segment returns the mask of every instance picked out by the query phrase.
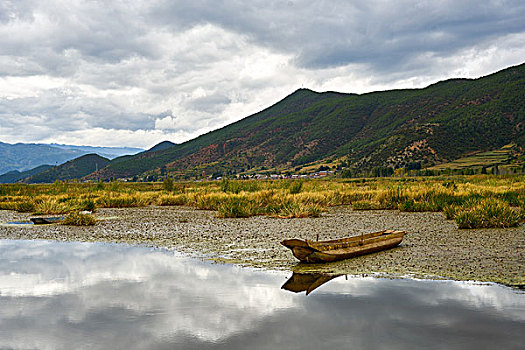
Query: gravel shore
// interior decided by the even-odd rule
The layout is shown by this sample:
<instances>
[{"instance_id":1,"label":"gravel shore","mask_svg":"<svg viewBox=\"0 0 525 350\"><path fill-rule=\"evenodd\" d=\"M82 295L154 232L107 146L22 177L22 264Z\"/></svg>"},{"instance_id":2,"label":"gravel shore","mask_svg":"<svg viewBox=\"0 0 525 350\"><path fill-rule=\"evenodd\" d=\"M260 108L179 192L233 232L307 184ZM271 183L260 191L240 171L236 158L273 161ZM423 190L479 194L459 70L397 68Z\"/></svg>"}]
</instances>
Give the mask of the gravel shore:
<instances>
[{"instance_id":1,"label":"gravel shore","mask_svg":"<svg viewBox=\"0 0 525 350\"><path fill-rule=\"evenodd\" d=\"M99 209L96 214L99 220L95 226L77 227L58 225L0 225L0 239L43 239L69 241L111 242L148 245L175 249L193 256L210 260L268 269L360 275L386 274L392 276L406 276L495 282L515 286L525 286L525 229L522 225L516 228L498 229L459 230L454 222L445 220L441 213L408 213L396 211L355 211L348 207L331 208L318 218L292 219L278 219L260 216L240 219L217 219L214 212L197 210L185 207L152 207L143 208ZM317 233L320 240L337 238L376 231L385 229L404 230L408 232L399 248L334 263L324 264L299 264L288 249L278 243L285 238L305 238L315 240ZM29 215L7 211L0 211L0 223L29 219Z\"/></svg>"}]
</instances>

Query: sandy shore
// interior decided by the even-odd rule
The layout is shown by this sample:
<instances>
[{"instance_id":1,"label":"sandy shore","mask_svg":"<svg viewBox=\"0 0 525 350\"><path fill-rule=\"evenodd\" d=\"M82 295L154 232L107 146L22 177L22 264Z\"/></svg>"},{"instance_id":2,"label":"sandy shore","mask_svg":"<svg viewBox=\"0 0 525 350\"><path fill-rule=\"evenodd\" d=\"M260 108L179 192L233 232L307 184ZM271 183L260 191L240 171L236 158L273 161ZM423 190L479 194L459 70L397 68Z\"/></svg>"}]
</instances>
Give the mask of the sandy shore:
<instances>
[{"instance_id":1,"label":"sandy shore","mask_svg":"<svg viewBox=\"0 0 525 350\"><path fill-rule=\"evenodd\" d=\"M0 239L47 239L65 241L115 242L135 244L145 244L175 249L193 256L217 261L269 269L304 271L318 271L330 273L359 275L384 274L395 276L411 275L417 277L485 281L496 282L516 286L525 286L525 228L491 229L459 230L454 222L445 220L441 213L406 213L395 211L354 211L347 207L331 208L319 218L293 219L278 219L260 216L240 219L217 219L214 212L200 211L185 207L148 207L144 208L100 209L95 215L101 220L93 227L76 227L57 225L0 225ZM398 248L335 263L311 265L299 264L288 249L279 244L282 239L295 237L313 239L319 234L320 239L331 239L375 231L383 229L407 230L409 233ZM0 211L0 223L29 219L29 215L8 211Z\"/></svg>"}]
</instances>

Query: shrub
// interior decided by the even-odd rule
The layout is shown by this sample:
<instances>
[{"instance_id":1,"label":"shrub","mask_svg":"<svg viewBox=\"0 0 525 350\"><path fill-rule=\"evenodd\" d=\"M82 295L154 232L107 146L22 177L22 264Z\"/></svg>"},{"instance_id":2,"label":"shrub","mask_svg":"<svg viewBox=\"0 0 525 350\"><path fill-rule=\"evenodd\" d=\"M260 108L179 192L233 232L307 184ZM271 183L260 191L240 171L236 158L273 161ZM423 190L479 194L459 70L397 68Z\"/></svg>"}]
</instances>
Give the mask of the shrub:
<instances>
[{"instance_id":1,"label":"shrub","mask_svg":"<svg viewBox=\"0 0 525 350\"><path fill-rule=\"evenodd\" d=\"M226 192L238 193L238 191L236 192L236 190L232 184L232 181L229 179L225 177L221 180L220 187L221 191L226 193Z\"/></svg>"},{"instance_id":2,"label":"shrub","mask_svg":"<svg viewBox=\"0 0 525 350\"><path fill-rule=\"evenodd\" d=\"M398 208L400 211L409 212L418 212L425 211L426 206L423 203L417 202L412 199L405 199L405 200L398 204Z\"/></svg>"},{"instance_id":3,"label":"shrub","mask_svg":"<svg viewBox=\"0 0 525 350\"><path fill-rule=\"evenodd\" d=\"M221 191L227 193L227 192L237 194L241 192L254 192L259 191L259 185L256 181L248 180L231 180L227 178L223 178L221 181L220 186Z\"/></svg>"},{"instance_id":4,"label":"shrub","mask_svg":"<svg viewBox=\"0 0 525 350\"><path fill-rule=\"evenodd\" d=\"M18 203L14 202L4 202L0 201L0 210L17 210L17 207Z\"/></svg>"},{"instance_id":5,"label":"shrub","mask_svg":"<svg viewBox=\"0 0 525 350\"><path fill-rule=\"evenodd\" d=\"M381 193L378 197L379 204L381 205L383 209L397 209L400 203L404 201L408 198L406 192L404 188L400 186L395 187L397 188L389 188L385 193Z\"/></svg>"},{"instance_id":6,"label":"shrub","mask_svg":"<svg viewBox=\"0 0 525 350\"><path fill-rule=\"evenodd\" d=\"M443 208L443 212L445 216L446 220L451 220L455 218L457 210L457 206L453 205L448 205Z\"/></svg>"},{"instance_id":7,"label":"shrub","mask_svg":"<svg viewBox=\"0 0 525 350\"><path fill-rule=\"evenodd\" d=\"M282 205L279 211L275 216L281 218L298 218L315 217L319 217L322 211L321 205L313 204L305 204L301 203L287 202Z\"/></svg>"},{"instance_id":8,"label":"shrub","mask_svg":"<svg viewBox=\"0 0 525 350\"><path fill-rule=\"evenodd\" d=\"M509 205L514 206L518 206L522 205L523 198L523 194L522 194L517 191L505 191L496 197L508 203Z\"/></svg>"},{"instance_id":9,"label":"shrub","mask_svg":"<svg viewBox=\"0 0 525 350\"><path fill-rule=\"evenodd\" d=\"M37 214L61 214L70 212L75 209L68 203L60 201L58 198L50 197L42 200L36 203L34 213Z\"/></svg>"},{"instance_id":10,"label":"shrub","mask_svg":"<svg viewBox=\"0 0 525 350\"><path fill-rule=\"evenodd\" d=\"M181 195L177 195L167 194L168 195L163 195L159 196L157 200L157 204L161 206L178 206L186 204L185 196Z\"/></svg>"},{"instance_id":11,"label":"shrub","mask_svg":"<svg viewBox=\"0 0 525 350\"><path fill-rule=\"evenodd\" d=\"M91 212L95 211L96 207L96 206L95 202L91 199L87 199L82 201L81 202L78 209L80 210L78 211L91 211Z\"/></svg>"},{"instance_id":12,"label":"shrub","mask_svg":"<svg viewBox=\"0 0 525 350\"><path fill-rule=\"evenodd\" d=\"M292 182L289 188L289 193L292 194L296 194L300 193L303 187L303 181L297 180Z\"/></svg>"},{"instance_id":13,"label":"shrub","mask_svg":"<svg viewBox=\"0 0 525 350\"><path fill-rule=\"evenodd\" d=\"M63 225L80 226L89 226L97 224L96 223L96 218L89 214L76 213L72 213L68 215L67 215L65 219L62 222Z\"/></svg>"},{"instance_id":14,"label":"shrub","mask_svg":"<svg viewBox=\"0 0 525 350\"><path fill-rule=\"evenodd\" d=\"M35 205L33 201L29 200L21 202L20 202L15 205L15 210L19 212L34 212L35 210Z\"/></svg>"},{"instance_id":15,"label":"shrub","mask_svg":"<svg viewBox=\"0 0 525 350\"><path fill-rule=\"evenodd\" d=\"M194 201L193 205L198 209L205 210L218 210L221 204L224 200L229 198L229 196L223 193L217 193L201 194L199 193L194 196Z\"/></svg>"},{"instance_id":16,"label":"shrub","mask_svg":"<svg viewBox=\"0 0 525 350\"><path fill-rule=\"evenodd\" d=\"M362 200L364 201L356 201L352 203L352 208L355 210L375 210L379 208L378 204L370 201L366 201Z\"/></svg>"},{"instance_id":17,"label":"shrub","mask_svg":"<svg viewBox=\"0 0 525 350\"><path fill-rule=\"evenodd\" d=\"M517 226L522 223L525 218L525 212L520 208L513 208L507 203L497 199L491 198L486 198L471 206L456 211L455 220L459 228L501 228Z\"/></svg>"},{"instance_id":18,"label":"shrub","mask_svg":"<svg viewBox=\"0 0 525 350\"><path fill-rule=\"evenodd\" d=\"M248 217L254 215L253 205L246 198L237 196L231 196L233 197L228 197L219 204L218 208L218 212L217 216L224 218L231 218Z\"/></svg>"},{"instance_id":19,"label":"shrub","mask_svg":"<svg viewBox=\"0 0 525 350\"><path fill-rule=\"evenodd\" d=\"M146 206L150 204L150 198L144 195L139 194L133 195L123 195L106 197L97 199L97 205L107 208L115 208L136 207L141 207Z\"/></svg>"},{"instance_id":20,"label":"shrub","mask_svg":"<svg viewBox=\"0 0 525 350\"><path fill-rule=\"evenodd\" d=\"M169 176L168 176L164 178L163 183L163 187L165 191L170 192L173 190L174 186L173 179Z\"/></svg>"}]
</instances>

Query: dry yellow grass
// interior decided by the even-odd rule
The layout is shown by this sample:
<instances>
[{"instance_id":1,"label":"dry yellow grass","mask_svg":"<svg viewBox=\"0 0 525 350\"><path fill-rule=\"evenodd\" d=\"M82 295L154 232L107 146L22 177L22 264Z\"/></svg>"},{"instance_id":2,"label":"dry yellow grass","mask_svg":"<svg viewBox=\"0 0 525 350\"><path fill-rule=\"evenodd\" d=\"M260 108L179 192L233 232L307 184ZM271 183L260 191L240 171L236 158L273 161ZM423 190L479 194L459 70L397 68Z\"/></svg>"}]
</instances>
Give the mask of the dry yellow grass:
<instances>
[{"instance_id":1,"label":"dry yellow grass","mask_svg":"<svg viewBox=\"0 0 525 350\"><path fill-rule=\"evenodd\" d=\"M398 209L404 211L442 211L449 206L460 207L469 201L494 198L513 207L525 208L525 175L504 176L477 175L473 176L439 177L433 178L389 178L342 180L313 180L305 181L289 180L267 181L242 181L226 180L221 182L187 183L176 183L168 189L161 183L129 184L125 183L97 184L75 184L61 183L49 185L0 185L0 209L7 209L48 214L69 213L87 206L104 207L138 207L152 205L184 205L202 209L217 211L219 216L232 217L238 216L269 215L280 217L295 217L318 216L324 208L332 206L349 205L356 209L364 210L375 209Z\"/></svg>"}]
</instances>

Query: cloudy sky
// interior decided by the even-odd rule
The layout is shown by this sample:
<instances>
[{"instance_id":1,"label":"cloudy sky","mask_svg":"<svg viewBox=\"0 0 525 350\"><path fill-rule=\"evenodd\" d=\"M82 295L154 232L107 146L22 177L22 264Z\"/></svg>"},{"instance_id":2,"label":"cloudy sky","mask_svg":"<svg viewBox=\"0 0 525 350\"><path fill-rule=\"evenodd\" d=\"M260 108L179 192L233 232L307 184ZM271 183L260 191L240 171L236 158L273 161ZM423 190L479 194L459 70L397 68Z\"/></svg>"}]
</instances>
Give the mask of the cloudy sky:
<instances>
[{"instance_id":1,"label":"cloudy sky","mask_svg":"<svg viewBox=\"0 0 525 350\"><path fill-rule=\"evenodd\" d=\"M525 61L525 1L483 0L478 1L436 0L427 1L345 0L236 1L200 0L183 1L169 0L100 1L52 0L0 0L0 142L54 142L79 145L149 147L164 140L182 142L223 126L266 108L301 87L322 91L330 90L359 93L396 88L422 87L440 80L453 77L479 77Z\"/></svg>"}]
</instances>

